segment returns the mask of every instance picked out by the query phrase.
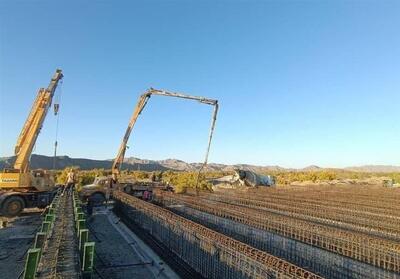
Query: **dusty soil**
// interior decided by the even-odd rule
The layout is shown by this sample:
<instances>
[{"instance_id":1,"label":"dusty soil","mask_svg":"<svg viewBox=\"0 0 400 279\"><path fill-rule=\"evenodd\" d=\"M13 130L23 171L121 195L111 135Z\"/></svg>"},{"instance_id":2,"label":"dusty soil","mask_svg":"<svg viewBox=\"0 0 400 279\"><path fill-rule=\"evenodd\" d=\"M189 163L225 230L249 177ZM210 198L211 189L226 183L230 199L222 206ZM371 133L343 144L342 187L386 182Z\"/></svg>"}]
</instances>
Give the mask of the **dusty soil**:
<instances>
[{"instance_id":1,"label":"dusty soil","mask_svg":"<svg viewBox=\"0 0 400 279\"><path fill-rule=\"evenodd\" d=\"M107 214L107 210L98 208L93 215L88 221L90 232L90 240L96 242L95 251L95 271L92 278L106 279L133 278L179 278L177 277L169 277L158 270L157 264L150 264L153 260L148 257L143 257L142 253L139 255L136 250L131 247L134 241L128 240L122 236L120 232L111 224ZM43 220L40 210L31 209L24 212L22 216L10 219L1 219L7 220L8 224L5 228L0 228L0 278L8 278L12 279L22 278L26 257L27 250L32 248L36 232L39 231Z\"/></svg>"},{"instance_id":2,"label":"dusty soil","mask_svg":"<svg viewBox=\"0 0 400 279\"><path fill-rule=\"evenodd\" d=\"M8 225L4 228L0 228L0 278L18 278L23 271L25 263L27 250L32 247L36 231L39 230L42 222L41 211L33 209L24 212L22 216L16 218L8 219Z\"/></svg>"}]
</instances>

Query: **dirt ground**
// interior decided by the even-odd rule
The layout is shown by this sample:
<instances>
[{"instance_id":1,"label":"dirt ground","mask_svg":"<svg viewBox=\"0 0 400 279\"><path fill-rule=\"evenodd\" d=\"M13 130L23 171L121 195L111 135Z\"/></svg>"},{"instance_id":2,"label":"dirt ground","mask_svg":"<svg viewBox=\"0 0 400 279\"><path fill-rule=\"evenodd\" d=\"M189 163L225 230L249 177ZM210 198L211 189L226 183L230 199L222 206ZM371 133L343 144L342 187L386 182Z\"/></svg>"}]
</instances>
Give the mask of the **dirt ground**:
<instances>
[{"instance_id":1,"label":"dirt ground","mask_svg":"<svg viewBox=\"0 0 400 279\"><path fill-rule=\"evenodd\" d=\"M94 279L150 278L171 278L175 279L179 278L175 273L168 270L157 256L153 256L148 253L147 248L140 248L137 241L122 231L119 225L112 224L113 220L110 219L110 213L114 218L118 218L102 206L95 209L92 217L88 219L88 224L90 231L90 239L96 243L95 250L95 271L93 275ZM0 229L0 278L15 279L22 277L26 259L26 254L28 249L32 248L36 232L40 229L42 222L41 210L30 209L29 211L24 212L22 216L10 219L1 219L8 222L7 226Z\"/></svg>"},{"instance_id":2,"label":"dirt ground","mask_svg":"<svg viewBox=\"0 0 400 279\"><path fill-rule=\"evenodd\" d=\"M25 263L25 258L27 250L32 247L36 232L40 227L42 222L41 211L39 210L31 210L23 212L23 215L17 218L8 219L7 227L4 228L0 228L0 277L3 278L11 278L9 279L17 278L22 274Z\"/></svg>"}]
</instances>

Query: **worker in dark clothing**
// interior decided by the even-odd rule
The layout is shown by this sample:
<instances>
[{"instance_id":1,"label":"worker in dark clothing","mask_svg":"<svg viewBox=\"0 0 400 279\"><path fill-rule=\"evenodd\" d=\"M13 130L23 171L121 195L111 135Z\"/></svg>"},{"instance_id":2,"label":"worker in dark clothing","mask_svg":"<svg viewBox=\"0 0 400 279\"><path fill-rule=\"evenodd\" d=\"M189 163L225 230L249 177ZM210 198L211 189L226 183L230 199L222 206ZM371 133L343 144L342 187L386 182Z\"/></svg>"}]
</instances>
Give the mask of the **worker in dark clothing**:
<instances>
[{"instance_id":1,"label":"worker in dark clothing","mask_svg":"<svg viewBox=\"0 0 400 279\"><path fill-rule=\"evenodd\" d=\"M143 200L147 201L149 196L149 191L145 190L143 194Z\"/></svg>"},{"instance_id":2,"label":"worker in dark clothing","mask_svg":"<svg viewBox=\"0 0 400 279\"><path fill-rule=\"evenodd\" d=\"M89 217L93 214L93 202L91 198L89 196L87 204L87 213Z\"/></svg>"},{"instance_id":3,"label":"worker in dark clothing","mask_svg":"<svg viewBox=\"0 0 400 279\"><path fill-rule=\"evenodd\" d=\"M113 172L110 182L110 188L114 188L114 187L118 182L117 175L114 173Z\"/></svg>"}]
</instances>

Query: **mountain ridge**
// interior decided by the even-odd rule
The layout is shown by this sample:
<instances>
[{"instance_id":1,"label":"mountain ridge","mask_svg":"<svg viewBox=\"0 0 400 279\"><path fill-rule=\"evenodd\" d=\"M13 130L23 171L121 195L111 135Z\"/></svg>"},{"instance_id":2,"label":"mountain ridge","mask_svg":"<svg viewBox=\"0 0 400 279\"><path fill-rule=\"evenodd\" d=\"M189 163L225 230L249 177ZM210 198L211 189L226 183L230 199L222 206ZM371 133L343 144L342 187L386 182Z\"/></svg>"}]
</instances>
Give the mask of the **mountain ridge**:
<instances>
[{"instance_id":1,"label":"mountain ridge","mask_svg":"<svg viewBox=\"0 0 400 279\"><path fill-rule=\"evenodd\" d=\"M358 172L377 172L381 173L400 172L400 166L384 165L370 165L356 166L341 168L323 168L315 165L311 165L306 167L297 169L291 168L285 168L277 165L265 166L246 164L235 164L231 165L218 163L210 163L206 166L208 171L231 171L236 168L247 169L258 172L273 171L308 171L335 170L344 170ZM157 171L175 170L176 171L197 171L202 165L202 163L190 163L177 159L152 160L130 157L125 159L122 168L130 170ZM63 156L57 156L56 163L56 169L63 169L72 166L78 166L83 170L98 168L110 169L112 165L113 160L109 159L103 160L98 160L82 158L72 158L65 155ZM51 156L33 154L31 158L31 169L53 169L54 158ZM0 169L11 168L15 160L15 156L10 157L0 157Z\"/></svg>"}]
</instances>

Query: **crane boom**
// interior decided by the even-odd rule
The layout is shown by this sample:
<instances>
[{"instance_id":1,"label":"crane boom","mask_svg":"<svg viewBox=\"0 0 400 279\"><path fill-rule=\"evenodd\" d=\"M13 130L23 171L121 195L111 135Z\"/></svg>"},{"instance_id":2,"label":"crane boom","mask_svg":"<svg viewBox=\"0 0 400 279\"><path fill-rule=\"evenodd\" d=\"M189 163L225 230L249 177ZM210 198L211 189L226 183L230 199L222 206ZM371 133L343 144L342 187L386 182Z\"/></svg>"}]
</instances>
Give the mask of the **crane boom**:
<instances>
[{"instance_id":1,"label":"crane boom","mask_svg":"<svg viewBox=\"0 0 400 279\"><path fill-rule=\"evenodd\" d=\"M16 144L15 149L16 160L14 164L14 169L19 171L21 173L27 173L29 169L29 158L31 154L39 133L41 129L49 108L51 105L53 97L59 81L62 79L63 75L61 70L57 69L48 86L47 89L41 88L38 93L31 110L21 132Z\"/></svg>"},{"instance_id":2,"label":"crane boom","mask_svg":"<svg viewBox=\"0 0 400 279\"><path fill-rule=\"evenodd\" d=\"M132 130L136 122L138 117L143 110L149 99L153 95L158 95L163 96L180 98L199 101L199 102L204 104L213 105L214 109L212 117L208 144L206 154L205 160L203 166L207 165L208 156L212 137L215 125L217 112L218 112L218 102L219 101L202 97L196 96L187 95L182 93L172 92L150 88L144 94L140 96L137 104L131 117L116 158L115 159L112 168L112 173L115 179L120 173L120 169L123 162L128 141Z\"/></svg>"}]
</instances>

